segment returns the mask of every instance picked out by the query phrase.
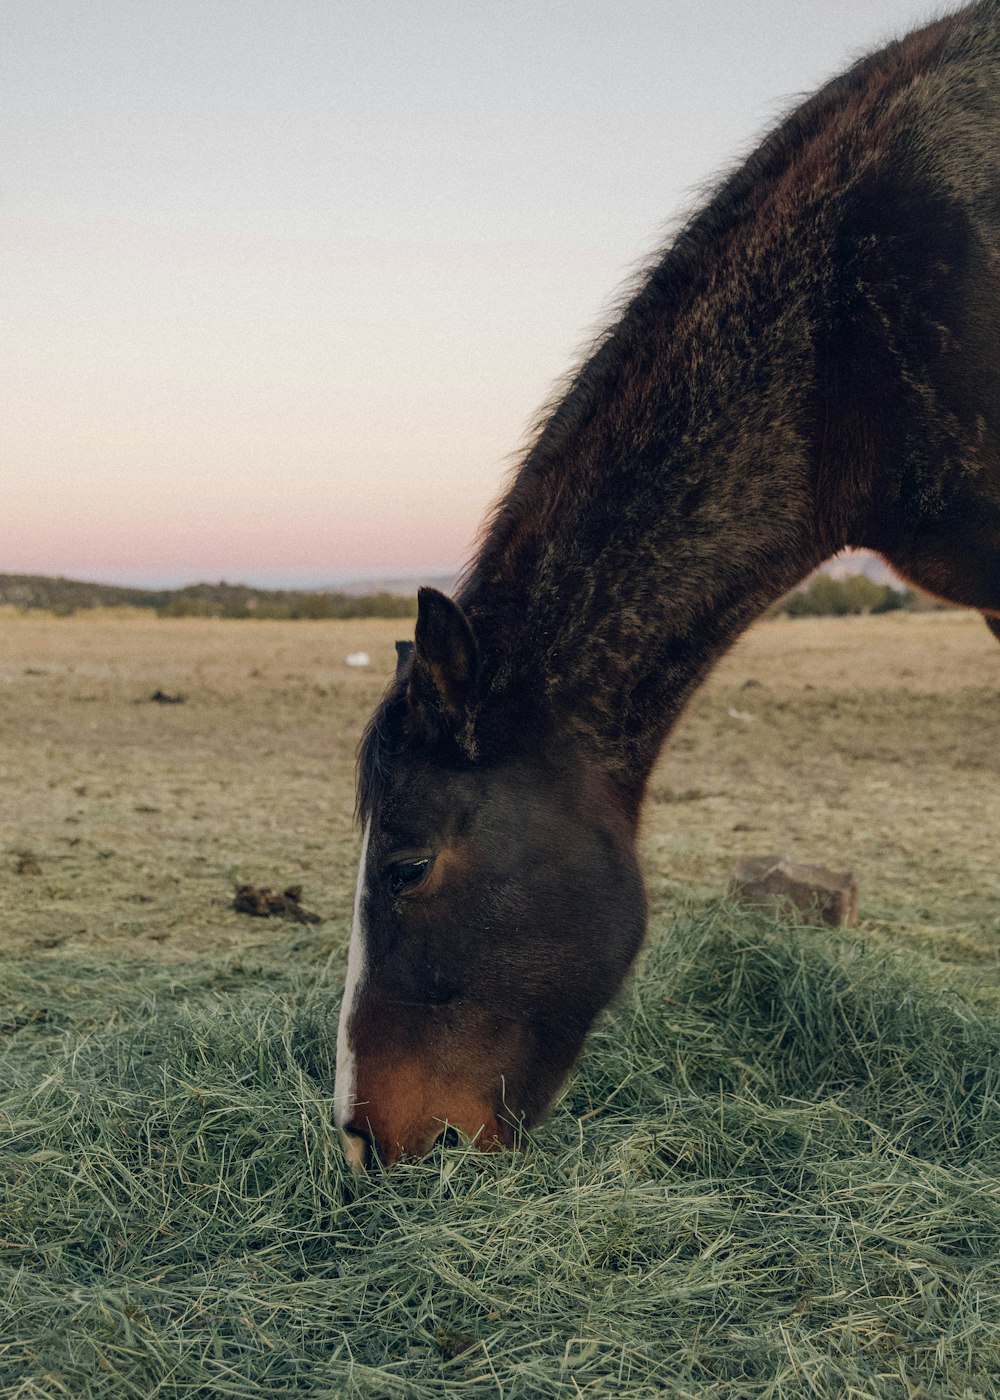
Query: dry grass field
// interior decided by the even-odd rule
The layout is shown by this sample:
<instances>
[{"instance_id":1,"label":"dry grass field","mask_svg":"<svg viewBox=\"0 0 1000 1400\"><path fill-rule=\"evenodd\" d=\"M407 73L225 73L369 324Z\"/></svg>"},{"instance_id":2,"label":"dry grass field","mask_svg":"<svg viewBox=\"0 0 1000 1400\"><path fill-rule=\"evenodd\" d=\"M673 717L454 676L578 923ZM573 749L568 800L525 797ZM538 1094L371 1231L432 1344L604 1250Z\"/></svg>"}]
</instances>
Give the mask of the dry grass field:
<instances>
[{"instance_id":1,"label":"dry grass field","mask_svg":"<svg viewBox=\"0 0 1000 1400\"><path fill-rule=\"evenodd\" d=\"M331 1109L332 1050L354 886L353 756L359 732L390 671L399 623L170 621L122 616L0 617L0 1400L281 1400L288 1395L366 1400L579 1400L998 1400L1000 1392L1000 925L993 835L1000 817L996 723L1000 650L978 618L958 613L763 622L748 635L697 698L655 772L642 835L653 919L640 973L599 1027L554 1114L518 1152L485 1157L460 1145L358 1180L344 1166ZM734 856L774 851L856 870L862 926L844 936L771 919L719 900ZM230 907L235 884L297 886L321 924L252 918ZM346 655L369 651L371 668L347 668Z\"/></svg>"},{"instance_id":2,"label":"dry grass field","mask_svg":"<svg viewBox=\"0 0 1000 1400\"><path fill-rule=\"evenodd\" d=\"M10 616L0 622L0 772L4 801L0 871L0 939L8 954L52 957L84 947L177 960L287 936L287 927L250 919L229 909L235 882L304 886L303 903L324 916L330 949L341 953L354 889L353 754L363 724L392 669L394 640L407 625L391 621L266 623L152 619L107 614L66 619ZM975 614L899 613L876 617L768 621L753 628L702 690L666 750L651 785L643 836L653 909L682 896L719 894L733 856L774 851L856 870L864 925L905 943L916 940L946 959L992 964L1000 947L1000 881L994 837L1000 825L999 648ZM361 648L371 653L371 668L349 669L344 657ZM156 690L184 695L183 705L151 703Z\"/></svg>"}]
</instances>

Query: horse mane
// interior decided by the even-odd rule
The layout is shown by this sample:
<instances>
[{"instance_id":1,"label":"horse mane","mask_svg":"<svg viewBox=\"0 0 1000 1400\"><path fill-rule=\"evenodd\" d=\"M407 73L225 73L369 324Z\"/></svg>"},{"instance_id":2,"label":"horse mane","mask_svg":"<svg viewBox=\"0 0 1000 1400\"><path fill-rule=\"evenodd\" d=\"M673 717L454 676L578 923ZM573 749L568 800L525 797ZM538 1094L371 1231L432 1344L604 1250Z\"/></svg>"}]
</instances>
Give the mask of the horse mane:
<instances>
[{"instance_id":1,"label":"horse mane","mask_svg":"<svg viewBox=\"0 0 1000 1400\"><path fill-rule=\"evenodd\" d=\"M909 65L915 77L938 57L960 13L944 17L905 39L893 40L876 53L865 55L776 122L755 149L706 193L702 202L689 214L669 243L636 272L613 303L607 323L590 342L578 363L559 379L529 427L527 443L513 469L510 483L485 519L475 553L460 575L456 593L460 602L490 578L495 564L526 513L537 508L536 488L552 480L566 460L566 450L607 399L609 389L637 349L648 343L652 327L669 308L676 319L690 302L732 230L765 204L793 163L813 141L830 132L834 117L849 118L879 67L891 72L895 59ZM846 180L852 172L848 166L835 172Z\"/></svg>"},{"instance_id":2,"label":"horse mane","mask_svg":"<svg viewBox=\"0 0 1000 1400\"><path fill-rule=\"evenodd\" d=\"M381 801L387 789L391 762L401 744L406 702L404 689L395 677L387 692L368 721L358 747L355 816L363 828Z\"/></svg>"}]
</instances>

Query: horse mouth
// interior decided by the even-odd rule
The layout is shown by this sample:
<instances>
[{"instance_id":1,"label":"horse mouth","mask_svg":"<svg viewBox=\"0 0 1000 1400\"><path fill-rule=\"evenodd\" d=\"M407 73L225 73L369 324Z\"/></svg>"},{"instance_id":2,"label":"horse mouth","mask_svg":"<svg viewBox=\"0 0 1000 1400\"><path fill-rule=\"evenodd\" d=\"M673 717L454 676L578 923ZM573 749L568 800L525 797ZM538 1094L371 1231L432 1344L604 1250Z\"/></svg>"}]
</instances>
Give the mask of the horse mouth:
<instances>
[{"instance_id":1,"label":"horse mouth","mask_svg":"<svg viewBox=\"0 0 1000 1400\"><path fill-rule=\"evenodd\" d=\"M514 1148L517 1135L513 1126L493 1113L474 1132L444 1117L433 1121L433 1125L422 1130L393 1135L384 1132L374 1133L370 1120L359 1109L354 1118L340 1127L340 1137L345 1159L353 1172L361 1173L377 1165L387 1169L405 1161L416 1161L425 1158L438 1144L448 1148L460 1147L468 1143L478 1152L496 1153Z\"/></svg>"}]
</instances>

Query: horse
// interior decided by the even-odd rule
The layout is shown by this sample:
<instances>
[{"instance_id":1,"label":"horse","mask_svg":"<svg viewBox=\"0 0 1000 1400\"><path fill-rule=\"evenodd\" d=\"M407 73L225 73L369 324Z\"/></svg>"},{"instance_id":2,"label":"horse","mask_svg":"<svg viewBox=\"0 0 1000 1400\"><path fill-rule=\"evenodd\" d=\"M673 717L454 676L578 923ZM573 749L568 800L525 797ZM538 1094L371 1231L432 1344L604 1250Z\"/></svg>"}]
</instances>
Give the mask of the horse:
<instances>
[{"instance_id":1,"label":"horse","mask_svg":"<svg viewBox=\"0 0 1000 1400\"><path fill-rule=\"evenodd\" d=\"M644 939L647 910L635 843L645 784L667 735L710 667L754 619L831 555L851 545L875 550L907 580L953 603L979 609L1000 637L1000 0L980 0L864 58L792 111L680 229L545 413L454 597L421 589L413 644L399 646L399 667L359 747L360 865L337 1045L335 1116L351 1166L423 1156L448 1128L490 1151L509 1147L544 1118L575 1064L594 1020L616 995Z\"/></svg>"}]
</instances>

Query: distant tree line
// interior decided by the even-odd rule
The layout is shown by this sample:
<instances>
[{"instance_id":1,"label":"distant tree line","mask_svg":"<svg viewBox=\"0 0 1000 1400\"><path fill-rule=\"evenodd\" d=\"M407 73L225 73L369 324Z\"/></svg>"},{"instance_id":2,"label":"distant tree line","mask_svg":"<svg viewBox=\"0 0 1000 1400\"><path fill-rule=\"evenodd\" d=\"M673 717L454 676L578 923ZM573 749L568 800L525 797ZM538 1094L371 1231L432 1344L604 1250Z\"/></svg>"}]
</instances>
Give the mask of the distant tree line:
<instances>
[{"instance_id":1,"label":"distant tree line","mask_svg":"<svg viewBox=\"0 0 1000 1400\"><path fill-rule=\"evenodd\" d=\"M90 609L124 607L147 609L162 617L253 618L269 620L379 618L413 618L416 614L416 598L382 591L362 597L335 591L265 590L242 585L201 583L178 589L151 590L82 582L58 577L0 574L0 604L66 616ZM840 579L819 572L806 587L789 595L777 609L792 617L880 613L928 605L916 594L876 583L862 574Z\"/></svg>"},{"instance_id":2,"label":"distant tree line","mask_svg":"<svg viewBox=\"0 0 1000 1400\"><path fill-rule=\"evenodd\" d=\"M335 591L266 590L224 583L191 585L180 589L149 590L90 583L44 576L0 574L0 603L27 611L38 610L66 617L87 609L124 607L146 609L165 617L188 617L284 619L343 619L372 617L409 618L416 615L416 598L384 592L358 597Z\"/></svg>"},{"instance_id":3,"label":"distant tree line","mask_svg":"<svg viewBox=\"0 0 1000 1400\"><path fill-rule=\"evenodd\" d=\"M911 609L917 604L917 596L910 590L900 590L887 585L878 584L862 574L840 579L819 572L806 587L788 596L780 609L792 617L874 614L904 609Z\"/></svg>"}]
</instances>

